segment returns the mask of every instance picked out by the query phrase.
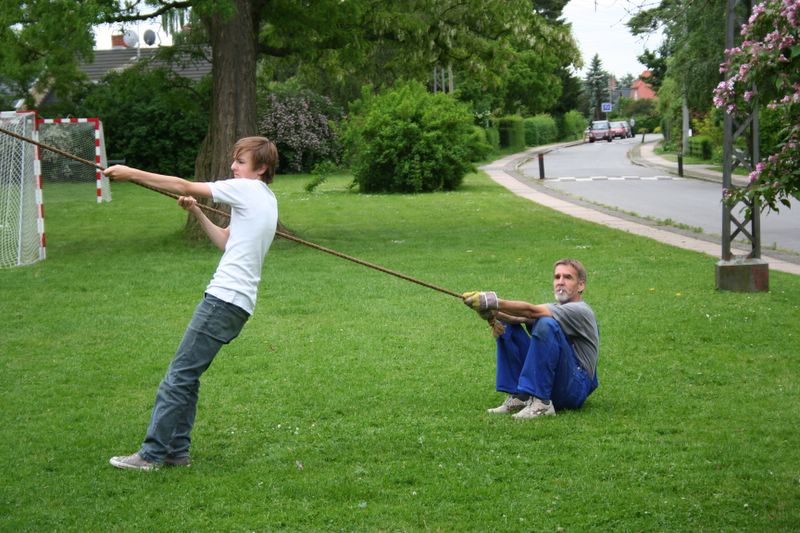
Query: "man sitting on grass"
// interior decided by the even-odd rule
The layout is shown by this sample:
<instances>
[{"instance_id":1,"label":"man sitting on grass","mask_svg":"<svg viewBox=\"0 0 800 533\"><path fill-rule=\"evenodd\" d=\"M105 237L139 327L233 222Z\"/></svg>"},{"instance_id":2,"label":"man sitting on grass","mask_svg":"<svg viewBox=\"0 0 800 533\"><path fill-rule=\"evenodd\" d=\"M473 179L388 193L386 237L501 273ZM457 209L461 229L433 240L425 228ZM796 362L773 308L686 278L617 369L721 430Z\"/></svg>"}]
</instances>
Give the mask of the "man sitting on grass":
<instances>
[{"instance_id":1,"label":"man sitting on grass","mask_svg":"<svg viewBox=\"0 0 800 533\"><path fill-rule=\"evenodd\" d=\"M599 333L594 312L582 299L587 277L585 268L578 260L562 259L555 263L553 286L557 303L533 304L523 301L499 299L494 292L468 292L463 294L464 303L475 310L490 323L497 346L496 390L507 393L507 397L501 406L487 410L496 414L514 413L515 419L527 419L556 414L556 409L578 409L598 385L596 370L598 361Z\"/></svg>"}]
</instances>

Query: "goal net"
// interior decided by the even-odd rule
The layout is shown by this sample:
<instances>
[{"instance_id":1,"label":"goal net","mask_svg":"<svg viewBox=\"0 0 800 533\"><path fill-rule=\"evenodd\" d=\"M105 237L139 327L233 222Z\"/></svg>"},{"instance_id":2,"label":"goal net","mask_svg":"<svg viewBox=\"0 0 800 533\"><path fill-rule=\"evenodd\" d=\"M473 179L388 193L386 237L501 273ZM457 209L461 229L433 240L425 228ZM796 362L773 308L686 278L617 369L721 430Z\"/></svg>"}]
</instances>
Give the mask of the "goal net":
<instances>
[{"instance_id":1,"label":"goal net","mask_svg":"<svg viewBox=\"0 0 800 533\"><path fill-rule=\"evenodd\" d=\"M0 268L4 268L31 264L45 258L45 240L41 185L37 157L38 148L31 144L7 135L0 135ZM35 113L0 112L0 126L17 134L30 138L35 136L36 121Z\"/></svg>"},{"instance_id":2,"label":"goal net","mask_svg":"<svg viewBox=\"0 0 800 533\"><path fill-rule=\"evenodd\" d=\"M107 164L104 136L102 122L95 118L58 118L54 119L37 119L38 138L40 142L99 165L105 168ZM111 201L111 193L108 179L99 169L59 155L47 150L41 150L41 168L42 178L45 183L94 183L97 202Z\"/></svg>"}]
</instances>

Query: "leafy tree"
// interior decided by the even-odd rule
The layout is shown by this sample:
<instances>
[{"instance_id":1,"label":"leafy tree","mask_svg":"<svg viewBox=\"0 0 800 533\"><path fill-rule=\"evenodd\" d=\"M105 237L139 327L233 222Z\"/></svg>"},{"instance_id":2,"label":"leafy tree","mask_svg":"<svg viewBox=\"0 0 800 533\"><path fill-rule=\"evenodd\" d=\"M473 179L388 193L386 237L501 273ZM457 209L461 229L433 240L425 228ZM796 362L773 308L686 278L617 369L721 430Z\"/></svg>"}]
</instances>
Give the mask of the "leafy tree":
<instances>
[{"instance_id":1,"label":"leafy tree","mask_svg":"<svg viewBox=\"0 0 800 533\"><path fill-rule=\"evenodd\" d=\"M531 0L530 2L534 11L546 19L551 22L558 22L562 14L563 10L569 1L570 0Z\"/></svg>"},{"instance_id":2,"label":"leafy tree","mask_svg":"<svg viewBox=\"0 0 800 533\"><path fill-rule=\"evenodd\" d=\"M645 81L652 86L654 91L658 92L665 77L667 68L667 60L669 56L669 49L664 42L656 51L646 50L636 58L644 65L651 74Z\"/></svg>"},{"instance_id":3,"label":"leafy tree","mask_svg":"<svg viewBox=\"0 0 800 533\"><path fill-rule=\"evenodd\" d=\"M563 115L573 110L581 109L586 107L583 92L582 80L577 76L569 68L560 68L557 72L558 77L560 78L561 96L555 105L551 108L551 112L555 115Z\"/></svg>"},{"instance_id":4,"label":"leafy tree","mask_svg":"<svg viewBox=\"0 0 800 533\"><path fill-rule=\"evenodd\" d=\"M294 74L302 85L329 96L341 106L358 97L361 85L370 84L377 90L392 86L397 79L411 79L430 84L433 68L447 67L454 74L456 91L460 100L472 103L475 114L493 113L499 115L524 109L534 113L552 106L560 94L559 70L580 65L580 55L568 28L556 19L564 5L564 0L553 0L546 5L523 0L407 0L396 4L403 10L399 20L381 21L388 26L379 45L371 48L353 63L347 63L338 51L323 53L316 61L297 63ZM272 74L283 70L273 58L266 70ZM418 50L408 50L407 41L423 43Z\"/></svg>"},{"instance_id":5,"label":"leafy tree","mask_svg":"<svg viewBox=\"0 0 800 533\"><path fill-rule=\"evenodd\" d=\"M675 149L676 146L680 145L681 133L682 101L682 96L681 89L675 79L666 77L658 94L658 101L657 105L661 121L662 132L664 136L664 147L669 150Z\"/></svg>"},{"instance_id":6,"label":"leafy tree","mask_svg":"<svg viewBox=\"0 0 800 533\"><path fill-rule=\"evenodd\" d=\"M685 2L677 0L663 0L655 7L640 11L629 20L628 25L634 35L640 35L660 29L666 37L657 52L646 51L640 58L652 73L652 79L648 80L657 90L667 77L677 80L679 91L686 97L690 109L703 113L708 107L711 92L720 79L719 64L722 60L725 46L725 22L726 0L705 0L701 2Z\"/></svg>"},{"instance_id":7,"label":"leafy tree","mask_svg":"<svg viewBox=\"0 0 800 533\"><path fill-rule=\"evenodd\" d=\"M93 41L90 23L105 12L107 2L78 3L61 0L45 2L0 2L0 64L2 68L2 83L7 86L10 97L27 98L27 107L32 108L31 90L42 93L48 88L61 96L69 93L84 78L76 68L77 62L90 60L93 56Z\"/></svg>"},{"instance_id":8,"label":"leafy tree","mask_svg":"<svg viewBox=\"0 0 800 533\"><path fill-rule=\"evenodd\" d=\"M558 100L561 94L561 81L558 75L558 65L554 56L545 56L532 52L519 53L518 60L511 66L506 82L504 97L503 110L507 112L513 112L525 115L535 115L551 108Z\"/></svg>"},{"instance_id":9,"label":"leafy tree","mask_svg":"<svg viewBox=\"0 0 800 533\"><path fill-rule=\"evenodd\" d=\"M628 73L621 78L618 82L618 87L621 88L630 88L630 87L636 79L633 74Z\"/></svg>"}]
</instances>

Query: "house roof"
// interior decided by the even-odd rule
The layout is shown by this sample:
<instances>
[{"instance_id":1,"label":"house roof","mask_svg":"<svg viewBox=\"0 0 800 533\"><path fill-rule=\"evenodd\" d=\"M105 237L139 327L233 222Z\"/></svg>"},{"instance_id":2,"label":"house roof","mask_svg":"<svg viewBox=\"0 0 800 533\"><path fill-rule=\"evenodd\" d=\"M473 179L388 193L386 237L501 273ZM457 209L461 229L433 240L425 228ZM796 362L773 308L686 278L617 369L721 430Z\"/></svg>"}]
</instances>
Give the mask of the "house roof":
<instances>
[{"instance_id":1,"label":"house roof","mask_svg":"<svg viewBox=\"0 0 800 533\"><path fill-rule=\"evenodd\" d=\"M635 80L631 87L631 90L634 95L634 99L655 99L657 96L650 85L642 80Z\"/></svg>"},{"instance_id":2,"label":"house roof","mask_svg":"<svg viewBox=\"0 0 800 533\"><path fill-rule=\"evenodd\" d=\"M212 64L208 61L190 57L186 55L180 56L178 60L170 63L154 58L159 48L117 48L105 50L95 50L94 62L80 65L80 70L87 74L91 82L96 82L103 78L108 72L123 70L133 65L138 61L151 61L154 67L166 66L178 75L196 81L201 79L211 72Z\"/></svg>"},{"instance_id":3,"label":"house roof","mask_svg":"<svg viewBox=\"0 0 800 533\"><path fill-rule=\"evenodd\" d=\"M638 79L635 80L631 86L632 95L634 99L653 99L657 98L657 94L653 90L651 85L644 80L652 76L651 72L649 70L645 70Z\"/></svg>"}]
</instances>

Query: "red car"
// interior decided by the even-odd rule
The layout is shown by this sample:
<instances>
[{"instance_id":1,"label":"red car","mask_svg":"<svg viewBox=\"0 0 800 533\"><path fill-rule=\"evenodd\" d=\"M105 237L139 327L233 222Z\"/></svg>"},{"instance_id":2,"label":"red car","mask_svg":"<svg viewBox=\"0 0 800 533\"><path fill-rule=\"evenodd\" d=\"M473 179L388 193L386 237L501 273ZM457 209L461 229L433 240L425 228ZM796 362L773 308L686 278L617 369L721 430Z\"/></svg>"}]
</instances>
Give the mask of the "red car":
<instances>
[{"instance_id":1,"label":"red car","mask_svg":"<svg viewBox=\"0 0 800 533\"><path fill-rule=\"evenodd\" d=\"M613 136L611 131L609 122L604 120L600 120L598 121L593 121L588 130L588 140L592 143L598 140L606 140L611 143Z\"/></svg>"},{"instance_id":2,"label":"red car","mask_svg":"<svg viewBox=\"0 0 800 533\"><path fill-rule=\"evenodd\" d=\"M629 131L624 122L620 121L613 121L615 122L610 122L610 126L612 137L621 139L628 138L629 134Z\"/></svg>"}]
</instances>

